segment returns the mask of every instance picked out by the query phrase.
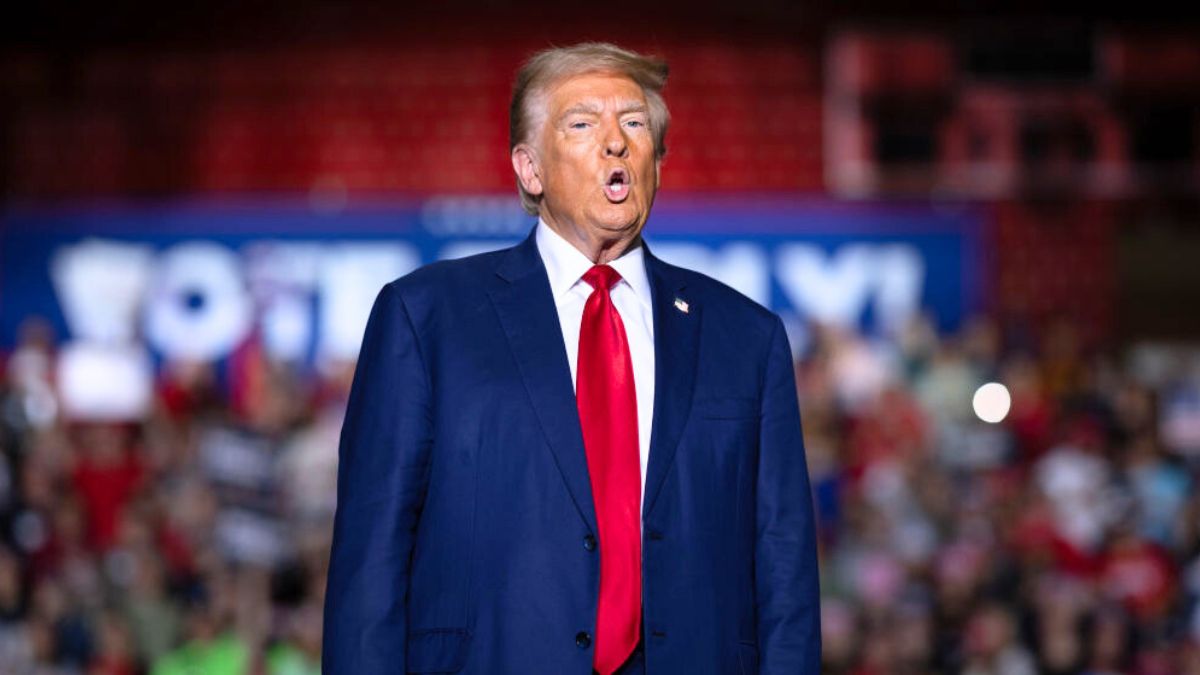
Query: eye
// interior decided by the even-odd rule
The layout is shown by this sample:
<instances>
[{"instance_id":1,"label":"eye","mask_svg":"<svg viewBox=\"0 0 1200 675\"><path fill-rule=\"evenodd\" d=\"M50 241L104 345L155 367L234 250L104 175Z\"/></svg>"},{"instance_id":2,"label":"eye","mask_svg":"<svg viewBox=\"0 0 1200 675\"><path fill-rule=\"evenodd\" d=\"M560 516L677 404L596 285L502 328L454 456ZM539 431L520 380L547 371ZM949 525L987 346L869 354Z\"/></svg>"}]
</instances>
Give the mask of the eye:
<instances>
[{"instance_id":1,"label":"eye","mask_svg":"<svg viewBox=\"0 0 1200 675\"><path fill-rule=\"evenodd\" d=\"M577 121L569 124L569 128L574 129L583 129L587 127L589 123L582 121Z\"/></svg>"},{"instance_id":2,"label":"eye","mask_svg":"<svg viewBox=\"0 0 1200 675\"><path fill-rule=\"evenodd\" d=\"M630 127L635 128L641 128L645 126L641 120L632 119L634 120L627 120L625 124Z\"/></svg>"}]
</instances>

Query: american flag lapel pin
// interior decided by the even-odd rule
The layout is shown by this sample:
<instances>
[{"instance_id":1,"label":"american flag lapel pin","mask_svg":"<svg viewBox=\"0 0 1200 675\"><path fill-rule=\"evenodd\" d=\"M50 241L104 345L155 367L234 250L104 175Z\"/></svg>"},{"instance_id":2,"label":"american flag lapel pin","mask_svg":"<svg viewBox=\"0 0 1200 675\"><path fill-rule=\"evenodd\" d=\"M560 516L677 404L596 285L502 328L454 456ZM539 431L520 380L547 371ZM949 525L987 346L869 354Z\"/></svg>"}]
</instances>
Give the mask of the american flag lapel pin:
<instances>
[{"instance_id":1,"label":"american flag lapel pin","mask_svg":"<svg viewBox=\"0 0 1200 675\"><path fill-rule=\"evenodd\" d=\"M675 298L674 303L675 308L679 311L685 314L689 313L689 307L688 303L683 300L679 298Z\"/></svg>"}]
</instances>

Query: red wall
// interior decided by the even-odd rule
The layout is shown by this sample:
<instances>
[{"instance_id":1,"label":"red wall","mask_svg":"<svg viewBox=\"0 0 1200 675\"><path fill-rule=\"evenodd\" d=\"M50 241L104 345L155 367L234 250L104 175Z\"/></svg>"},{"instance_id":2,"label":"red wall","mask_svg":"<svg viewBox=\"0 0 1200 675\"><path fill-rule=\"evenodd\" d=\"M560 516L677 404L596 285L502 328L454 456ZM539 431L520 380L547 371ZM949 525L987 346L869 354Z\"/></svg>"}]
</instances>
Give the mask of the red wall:
<instances>
[{"instance_id":1,"label":"red wall","mask_svg":"<svg viewBox=\"0 0 1200 675\"><path fill-rule=\"evenodd\" d=\"M68 66L66 75L48 59L12 57L4 64L3 77L20 98L7 126L12 150L5 157L9 194L44 197L155 192L296 191L332 181L353 191L506 191L513 185L507 154L507 110L513 72L538 45L498 43L455 47L232 49L193 52L108 50ZM720 44L668 43L637 45L668 58L672 71L666 94L673 117L664 179L667 190L820 190L821 186L821 112L817 58L813 50L782 43L739 48ZM71 90L60 94L64 78Z\"/></svg>"}]
</instances>

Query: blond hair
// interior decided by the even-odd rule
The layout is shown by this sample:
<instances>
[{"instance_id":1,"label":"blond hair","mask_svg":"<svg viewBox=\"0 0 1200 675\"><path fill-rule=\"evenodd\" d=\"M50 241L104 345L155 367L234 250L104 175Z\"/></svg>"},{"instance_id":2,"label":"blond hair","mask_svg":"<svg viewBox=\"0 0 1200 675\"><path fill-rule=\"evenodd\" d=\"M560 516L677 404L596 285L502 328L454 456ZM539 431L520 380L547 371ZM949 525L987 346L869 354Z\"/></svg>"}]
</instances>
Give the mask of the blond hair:
<instances>
[{"instance_id":1,"label":"blond hair","mask_svg":"<svg viewBox=\"0 0 1200 675\"><path fill-rule=\"evenodd\" d=\"M594 72L611 72L627 77L640 86L647 100L649 123L656 158L661 159L666 153L665 138L669 121L669 112L662 96L668 73L667 62L602 42L586 42L570 46L545 49L533 55L517 72L510 107L510 153L519 144L529 142L539 116L534 108L535 100L541 98L552 85L566 78ZM529 194L517 178L517 185L523 207L529 214L538 215L541 196Z\"/></svg>"}]
</instances>

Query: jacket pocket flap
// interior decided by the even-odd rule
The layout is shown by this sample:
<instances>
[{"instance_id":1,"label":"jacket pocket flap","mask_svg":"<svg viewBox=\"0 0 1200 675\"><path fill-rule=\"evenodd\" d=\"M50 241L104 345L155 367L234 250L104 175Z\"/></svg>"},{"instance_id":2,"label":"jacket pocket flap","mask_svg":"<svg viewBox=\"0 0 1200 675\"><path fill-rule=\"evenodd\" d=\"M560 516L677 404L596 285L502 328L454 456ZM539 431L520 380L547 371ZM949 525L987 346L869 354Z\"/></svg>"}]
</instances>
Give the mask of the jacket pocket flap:
<instances>
[{"instance_id":1,"label":"jacket pocket flap","mask_svg":"<svg viewBox=\"0 0 1200 675\"><path fill-rule=\"evenodd\" d=\"M445 628L447 629L430 629L413 631L408 633L406 655L408 673L455 673L462 669L465 664L471 634L465 629Z\"/></svg>"}]
</instances>

